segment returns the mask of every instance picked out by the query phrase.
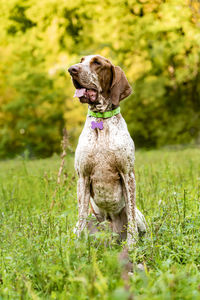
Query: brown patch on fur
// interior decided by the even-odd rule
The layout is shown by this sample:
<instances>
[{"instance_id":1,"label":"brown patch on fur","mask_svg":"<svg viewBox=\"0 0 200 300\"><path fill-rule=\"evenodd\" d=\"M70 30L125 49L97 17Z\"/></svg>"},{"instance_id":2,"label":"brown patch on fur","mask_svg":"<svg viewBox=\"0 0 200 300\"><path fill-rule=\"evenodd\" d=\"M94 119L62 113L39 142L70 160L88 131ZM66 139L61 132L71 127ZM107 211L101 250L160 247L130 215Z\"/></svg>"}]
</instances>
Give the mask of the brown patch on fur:
<instances>
[{"instance_id":1,"label":"brown patch on fur","mask_svg":"<svg viewBox=\"0 0 200 300\"><path fill-rule=\"evenodd\" d=\"M112 71L112 65L110 61L100 56L96 56L91 60L90 65L91 69L95 71L97 73L100 85L102 89L102 95L106 98L109 96L111 84L112 84L112 80L113 76Z\"/></svg>"},{"instance_id":2,"label":"brown patch on fur","mask_svg":"<svg viewBox=\"0 0 200 300\"><path fill-rule=\"evenodd\" d=\"M121 239L122 241L126 240L127 236L127 217L126 208L124 207L121 212L120 214L121 224L122 224L120 233Z\"/></svg>"},{"instance_id":3,"label":"brown patch on fur","mask_svg":"<svg viewBox=\"0 0 200 300\"><path fill-rule=\"evenodd\" d=\"M120 177L118 172L116 168L112 163L112 157L106 156L104 156L104 161L100 164L102 165L95 165L91 173L91 178L92 182L105 182L106 184L109 183L113 185L113 183L120 180Z\"/></svg>"},{"instance_id":4,"label":"brown patch on fur","mask_svg":"<svg viewBox=\"0 0 200 300\"><path fill-rule=\"evenodd\" d=\"M91 60L90 64L91 68L92 69L97 73L100 84L102 88L103 93L102 93L105 98L109 97L110 96L113 104L116 108L118 106L120 101L127 97L131 94L132 90L124 73L120 67L118 66L113 66L109 60L104 58L100 56L96 56Z\"/></svg>"},{"instance_id":5,"label":"brown patch on fur","mask_svg":"<svg viewBox=\"0 0 200 300\"><path fill-rule=\"evenodd\" d=\"M124 73L120 67L118 66L112 66L113 77L113 81L111 87L111 100L114 106L118 106L120 101L127 97L131 94L132 90L131 86L130 86L126 77Z\"/></svg>"}]
</instances>

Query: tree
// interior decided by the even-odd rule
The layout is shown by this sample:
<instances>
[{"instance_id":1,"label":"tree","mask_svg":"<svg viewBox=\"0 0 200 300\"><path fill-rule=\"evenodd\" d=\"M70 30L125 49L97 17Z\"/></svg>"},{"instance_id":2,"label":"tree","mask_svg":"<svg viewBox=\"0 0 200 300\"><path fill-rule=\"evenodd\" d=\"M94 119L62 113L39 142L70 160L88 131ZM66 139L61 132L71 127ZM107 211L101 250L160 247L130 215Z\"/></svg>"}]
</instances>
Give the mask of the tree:
<instances>
[{"instance_id":1,"label":"tree","mask_svg":"<svg viewBox=\"0 0 200 300\"><path fill-rule=\"evenodd\" d=\"M122 103L122 112L128 124L129 129L137 147L159 147L167 144L188 143L197 141L200 134L200 82L199 68L200 60L199 1L161 0L150 1L142 0L107 0L102 2L85 0L63 0L59 1L53 0L2 0L2 5L0 23L1 54L0 75L0 156L14 155L28 149L33 155L48 156L58 151L61 137L62 127L66 126L69 132L71 144L75 144L84 122L87 108L76 100L72 100L74 89L69 75L66 74L67 67L78 61L82 55L98 53L109 58L113 63L122 67L133 87L134 93L130 98Z\"/></svg>"}]
</instances>

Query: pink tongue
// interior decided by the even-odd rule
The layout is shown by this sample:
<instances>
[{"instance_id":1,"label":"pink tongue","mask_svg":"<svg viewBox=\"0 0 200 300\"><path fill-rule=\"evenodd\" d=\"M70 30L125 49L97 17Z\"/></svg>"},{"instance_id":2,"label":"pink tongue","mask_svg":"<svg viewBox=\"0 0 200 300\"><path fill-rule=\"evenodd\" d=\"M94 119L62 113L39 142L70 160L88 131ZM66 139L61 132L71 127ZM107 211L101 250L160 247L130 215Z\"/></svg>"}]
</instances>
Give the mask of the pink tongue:
<instances>
[{"instance_id":1,"label":"pink tongue","mask_svg":"<svg viewBox=\"0 0 200 300\"><path fill-rule=\"evenodd\" d=\"M83 97L85 92L86 92L86 89L84 88L80 88L82 89L76 89L74 96L75 97L79 97L77 98Z\"/></svg>"},{"instance_id":2,"label":"pink tongue","mask_svg":"<svg viewBox=\"0 0 200 300\"><path fill-rule=\"evenodd\" d=\"M76 89L74 96L74 97L78 97L79 98L84 97L91 101L91 102L95 102L97 97L97 92L93 90L91 90L84 88L80 88L82 89Z\"/></svg>"}]
</instances>

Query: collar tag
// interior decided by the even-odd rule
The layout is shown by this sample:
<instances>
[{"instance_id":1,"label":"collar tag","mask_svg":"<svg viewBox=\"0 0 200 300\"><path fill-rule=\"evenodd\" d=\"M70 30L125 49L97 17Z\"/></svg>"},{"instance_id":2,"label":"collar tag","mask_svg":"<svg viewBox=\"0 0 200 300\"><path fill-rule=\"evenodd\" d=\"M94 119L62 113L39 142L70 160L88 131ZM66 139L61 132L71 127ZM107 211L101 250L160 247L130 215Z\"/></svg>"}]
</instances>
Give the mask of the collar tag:
<instances>
[{"instance_id":1,"label":"collar tag","mask_svg":"<svg viewBox=\"0 0 200 300\"><path fill-rule=\"evenodd\" d=\"M91 128L94 129L99 128L101 131L103 128L103 121L97 122L92 121L91 124Z\"/></svg>"}]
</instances>

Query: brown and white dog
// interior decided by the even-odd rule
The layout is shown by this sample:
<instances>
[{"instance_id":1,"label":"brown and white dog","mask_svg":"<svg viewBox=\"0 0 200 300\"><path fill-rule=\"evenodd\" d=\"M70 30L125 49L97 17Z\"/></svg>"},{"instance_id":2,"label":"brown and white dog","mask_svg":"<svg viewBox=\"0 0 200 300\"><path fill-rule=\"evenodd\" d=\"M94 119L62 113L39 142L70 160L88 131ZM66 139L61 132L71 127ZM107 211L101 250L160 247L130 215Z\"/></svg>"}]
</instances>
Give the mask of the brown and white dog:
<instances>
[{"instance_id":1,"label":"brown and white dog","mask_svg":"<svg viewBox=\"0 0 200 300\"><path fill-rule=\"evenodd\" d=\"M77 190L79 211L79 219L76 228L76 232L78 237L87 224L87 219L89 212L89 203L96 218L99 223L108 220L110 223L113 231L118 234L123 241L127 236L127 241L129 249L133 246L137 238L138 232L142 233L146 232L146 225L144 217L140 211L136 208L135 194L134 155L134 144L128 131L127 126L121 114L117 109L121 100L129 96L132 90L123 71L118 66L114 66L109 60L99 55L90 55L82 58L80 63L71 66L68 70L72 78L73 83L76 89L75 96L83 103L88 103L91 114L87 116L84 128L80 136L75 155L75 168L79 178ZM105 112L111 112L106 115Z\"/></svg>"}]
</instances>

